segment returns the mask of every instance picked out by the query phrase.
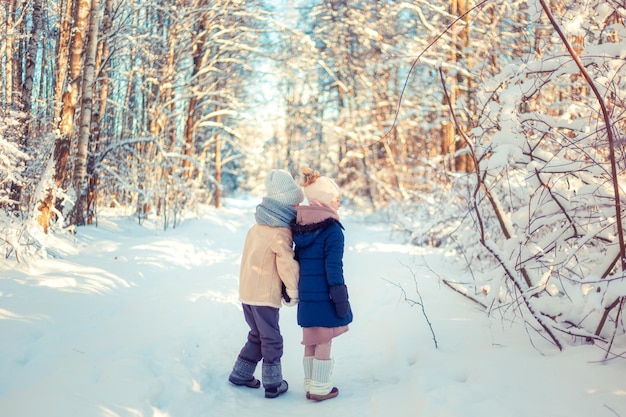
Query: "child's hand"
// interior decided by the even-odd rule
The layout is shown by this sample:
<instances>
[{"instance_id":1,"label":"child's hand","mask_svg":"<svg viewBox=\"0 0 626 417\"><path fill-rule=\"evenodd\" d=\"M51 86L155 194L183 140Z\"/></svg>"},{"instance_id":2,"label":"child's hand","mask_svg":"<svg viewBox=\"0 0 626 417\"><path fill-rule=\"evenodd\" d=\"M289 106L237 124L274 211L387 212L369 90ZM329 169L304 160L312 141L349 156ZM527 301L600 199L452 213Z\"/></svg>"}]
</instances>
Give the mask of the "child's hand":
<instances>
[{"instance_id":1,"label":"child's hand","mask_svg":"<svg viewBox=\"0 0 626 417\"><path fill-rule=\"evenodd\" d=\"M282 285L282 292L281 290L282 298L282 304L289 307L294 306L298 303L298 291L296 290L287 290L287 289L284 283Z\"/></svg>"},{"instance_id":2,"label":"child's hand","mask_svg":"<svg viewBox=\"0 0 626 417\"><path fill-rule=\"evenodd\" d=\"M289 301L288 301L284 298L282 298L282 304L285 306L292 307L296 305L297 305L298 301L299 301L297 297L290 297Z\"/></svg>"}]
</instances>

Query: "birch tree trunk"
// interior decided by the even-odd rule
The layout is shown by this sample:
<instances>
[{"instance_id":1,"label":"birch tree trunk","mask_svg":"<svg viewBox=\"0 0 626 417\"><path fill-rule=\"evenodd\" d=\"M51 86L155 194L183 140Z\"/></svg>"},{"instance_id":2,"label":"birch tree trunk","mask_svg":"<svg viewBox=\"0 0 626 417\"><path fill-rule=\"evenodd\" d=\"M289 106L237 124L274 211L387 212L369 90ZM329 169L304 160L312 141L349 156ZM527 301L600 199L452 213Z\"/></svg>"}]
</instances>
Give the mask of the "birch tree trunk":
<instances>
[{"instance_id":1,"label":"birch tree trunk","mask_svg":"<svg viewBox=\"0 0 626 417\"><path fill-rule=\"evenodd\" d=\"M83 60L83 50L86 31L89 20L90 4L90 0L78 0L74 19L75 25L72 29L73 35L70 49L68 73L68 86L63 94L62 101L61 117L59 125L59 130L60 136L55 145L55 179L57 187L63 187L68 171L68 165L70 154L70 142L73 131L75 114L81 83L81 79Z\"/></svg>"},{"instance_id":2,"label":"birch tree trunk","mask_svg":"<svg viewBox=\"0 0 626 417\"><path fill-rule=\"evenodd\" d=\"M22 134L19 135L19 144L22 149L29 149L29 142L32 120L32 105L33 83L35 69L35 65L40 37L42 21L42 0L33 0L32 25L30 35L25 53L26 57L26 62L24 76L24 81L21 87L21 93L24 115L24 122L22 125ZM20 211L20 204L24 193L22 184L17 182L13 182L10 193L11 195L12 209L16 211Z\"/></svg>"},{"instance_id":3,"label":"birch tree trunk","mask_svg":"<svg viewBox=\"0 0 626 417\"><path fill-rule=\"evenodd\" d=\"M13 82L14 60L15 20L14 22L14 17L16 6L16 0L9 0L6 18L5 54L5 75L4 86L5 90L4 93L5 97L6 109L12 108L13 100Z\"/></svg>"},{"instance_id":4,"label":"birch tree trunk","mask_svg":"<svg viewBox=\"0 0 626 417\"><path fill-rule=\"evenodd\" d=\"M89 153L87 165L87 169L88 187L86 201L87 224L92 224L94 215L96 210L98 177L96 158L100 151L101 145L102 119L106 113L107 105L107 99L109 95L109 86L108 71L110 67L110 60L107 58L109 54L109 44L108 40L100 40L96 60L96 68L100 68L97 73L104 76L96 77L101 79L97 88L99 92L97 102L94 106L94 113L92 119L92 128ZM112 20L111 16L112 8L112 0L105 0L103 14L102 34L106 37L110 33L112 26Z\"/></svg>"},{"instance_id":5,"label":"birch tree trunk","mask_svg":"<svg viewBox=\"0 0 626 417\"><path fill-rule=\"evenodd\" d=\"M91 4L90 0L77 0L74 16L74 26L71 30L73 34L71 43L68 72L68 85L63 95L60 121L59 126L59 136L56 140L53 157L54 165L54 173L53 177L55 189L63 189L66 185L69 170L71 138L73 132L75 112L80 88L83 57L84 38L89 20L89 15ZM56 209L56 190L50 189L43 202L39 207L42 212L40 222L46 232L53 213Z\"/></svg>"},{"instance_id":6,"label":"birch tree trunk","mask_svg":"<svg viewBox=\"0 0 626 417\"><path fill-rule=\"evenodd\" d=\"M86 169L91 130L94 81L96 58L98 47L98 34L100 22L100 0L92 0L89 16L89 29L83 67L80 120L79 130L77 141L76 154L74 160L74 169L72 179L72 183L76 196L76 201L70 221L75 225L85 225L86 192L87 193Z\"/></svg>"},{"instance_id":7,"label":"birch tree trunk","mask_svg":"<svg viewBox=\"0 0 626 417\"><path fill-rule=\"evenodd\" d=\"M40 39L42 20L42 0L33 0L32 26L26 54L26 63L24 83L23 84L22 89L24 105L24 111L29 114L32 110L32 99L33 83L37 53ZM24 139L26 142L28 139L28 126L27 128L27 133Z\"/></svg>"},{"instance_id":8,"label":"birch tree trunk","mask_svg":"<svg viewBox=\"0 0 626 417\"><path fill-rule=\"evenodd\" d=\"M74 3L78 0L59 0L59 10L61 10L60 21L59 38L56 46L55 87L54 100L55 104L54 111L54 120L57 120L60 116L62 105L62 97L67 76L67 69L69 52L69 48L72 32L72 28L71 24L72 18L72 11L74 8Z\"/></svg>"}]
</instances>

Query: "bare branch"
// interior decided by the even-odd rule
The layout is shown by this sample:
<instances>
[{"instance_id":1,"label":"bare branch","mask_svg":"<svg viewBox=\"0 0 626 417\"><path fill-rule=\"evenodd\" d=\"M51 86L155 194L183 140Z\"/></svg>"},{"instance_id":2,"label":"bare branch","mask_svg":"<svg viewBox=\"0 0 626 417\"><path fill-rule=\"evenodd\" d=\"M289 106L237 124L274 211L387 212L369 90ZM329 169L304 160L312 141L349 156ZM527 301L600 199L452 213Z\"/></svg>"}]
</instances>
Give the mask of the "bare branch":
<instances>
[{"instance_id":1,"label":"bare branch","mask_svg":"<svg viewBox=\"0 0 626 417\"><path fill-rule=\"evenodd\" d=\"M412 307L416 305L420 306L422 313L429 327L434 342L435 348L438 348L438 343L431 323L426 313L425 308L422 297L417 285L417 279L415 273L408 266L404 265L412 274L415 285L415 290L419 300L418 301L408 298L406 292L402 286L398 283L394 283L384 278L384 280L397 287L401 290L405 302L406 302Z\"/></svg>"}]
</instances>

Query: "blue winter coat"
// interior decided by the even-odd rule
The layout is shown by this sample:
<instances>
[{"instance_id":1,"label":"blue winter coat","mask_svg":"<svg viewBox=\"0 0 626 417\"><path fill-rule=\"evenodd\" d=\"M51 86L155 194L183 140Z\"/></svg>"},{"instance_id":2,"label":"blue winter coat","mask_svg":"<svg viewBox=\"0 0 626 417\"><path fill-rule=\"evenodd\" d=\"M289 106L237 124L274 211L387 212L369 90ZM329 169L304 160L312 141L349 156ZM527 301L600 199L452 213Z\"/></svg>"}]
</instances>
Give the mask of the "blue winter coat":
<instances>
[{"instance_id":1,"label":"blue winter coat","mask_svg":"<svg viewBox=\"0 0 626 417\"><path fill-rule=\"evenodd\" d=\"M343 275L343 263L344 241L343 227L337 219L329 218L319 223L304 225L296 225L292 227L295 246L295 257L300 262L299 296L297 320L300 327L337 327L346 325L352 322L353 316L349 303ZM335 295L335 300L331 299L330 291L343 290L345 294L345 300L338 299ZM344 315L340 317L337 313L336 303L343 303Z\"/></svg>"}]
</instances>

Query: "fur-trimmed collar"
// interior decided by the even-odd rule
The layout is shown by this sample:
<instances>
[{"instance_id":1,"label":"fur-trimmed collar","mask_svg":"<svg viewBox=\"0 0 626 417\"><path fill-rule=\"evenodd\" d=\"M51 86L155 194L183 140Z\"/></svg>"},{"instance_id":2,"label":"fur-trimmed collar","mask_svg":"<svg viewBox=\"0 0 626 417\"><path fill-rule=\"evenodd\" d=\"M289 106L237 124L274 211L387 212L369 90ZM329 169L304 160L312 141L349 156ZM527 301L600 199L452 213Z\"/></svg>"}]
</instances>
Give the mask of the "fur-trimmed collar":
<instances>
[{"instance_id":1,"label":"fur-trimmed collar","mask_svg":"<svg viewBox=\"0 0 626 417\"><path fill-rule=\"evenodd\" d=\"M345 229L344 228L340 221L334 218L328 218L320 222L308 224L296 224L292 225L292 231L295 233L302 233L313 232L313 231L325 229L330 226L334 224L338 224L341 229Z\"/></svg>"}]
</instances>

